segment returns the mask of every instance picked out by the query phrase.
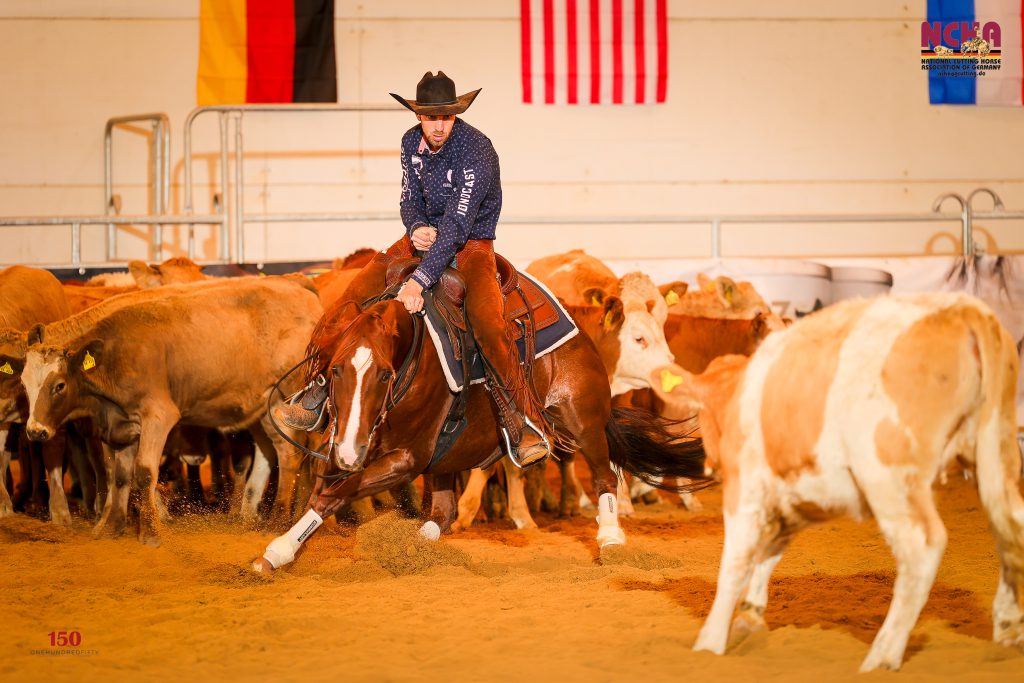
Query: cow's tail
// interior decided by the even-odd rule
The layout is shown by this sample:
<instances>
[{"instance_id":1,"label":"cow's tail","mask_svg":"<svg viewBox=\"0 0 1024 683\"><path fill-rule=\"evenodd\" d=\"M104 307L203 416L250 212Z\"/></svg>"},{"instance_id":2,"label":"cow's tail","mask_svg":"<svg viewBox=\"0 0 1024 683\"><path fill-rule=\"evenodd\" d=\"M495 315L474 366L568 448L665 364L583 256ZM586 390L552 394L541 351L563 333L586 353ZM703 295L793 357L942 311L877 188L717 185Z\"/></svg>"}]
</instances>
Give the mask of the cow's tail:
<instances>
[{"instance_id":1,"label":"cow's tail","mask_svg":"<svg viewBox=\"0 0 1024 683\"><path fill-rule=\"evenodd\" d=\"M978 419L975 458L979 495L996 535L1004 569L1024 576L1024 505L1019 484L1021 476L1021 453L1017 440L1015 395L1019 364L1014 341L990 311L979 309L980 316L969 318L981 367L981 404L977 410Z\"/></svg>"},{"instance_id":2,"label":"cow's tail","mask_svg":"<svg viewBox=\"0 0 1024 683\"><path fill-rule=\"evenodd\" d=\"M699 490L713 484L714 480L705 473L705 455L701 439L689 433L680 434L678 429L684 422L663 417L645 410L618 407L613 409L611 418L605 428L611 462L653 486L666 490L685 492ZM689 480L686 484L669 485L664 482L664 478L681 478Z\"/></svg>"}]
</instances>

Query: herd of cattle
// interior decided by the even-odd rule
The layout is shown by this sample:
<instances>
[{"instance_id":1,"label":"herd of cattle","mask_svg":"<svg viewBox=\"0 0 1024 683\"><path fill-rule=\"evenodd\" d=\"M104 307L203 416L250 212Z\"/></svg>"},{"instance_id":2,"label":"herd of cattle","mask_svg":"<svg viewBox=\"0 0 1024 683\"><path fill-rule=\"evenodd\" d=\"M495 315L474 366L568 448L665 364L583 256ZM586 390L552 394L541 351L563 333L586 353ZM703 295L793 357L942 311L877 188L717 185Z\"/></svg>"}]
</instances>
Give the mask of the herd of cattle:
<instances>
[{"instance_id":1,"label":"herd of cattle","mask_svg":"<svg viewBox=\"0 0 1024 683\"><path fill-rule=\"evenodd\" d=\"M1014 343L985 304L962 293L892 297L839 303L787 326L747 283L702 279L695 290L680 281L658 286L640 272L618 278L603 263L579 251L538 259L526 269L561 298L601 355L615 402L642 406L680 420L680 429L700 429L708 467L722 484L726 537L715 603L694 647L722 653L734 618L762 625L770 574L793 534L806 524L837 514L874 515L897 560L893 604L862 668L899 668L909 634L929 593L945 544L945 534L930 488L954 457L973 470L997 541L1001 570L993 612L995 640L1024 647L1024 500L1021 496L1014 396L1019 367ZM273 384L303 359L312 330L372 252L365 250L315 276L210 278L185 258L153 266L133 262L126 281L62 285L47 271L17 266L0 271L0 518L31 504L45 479L52 522L72 522L64 487L66 468L82 494L81 514L98 517L97 536L124 534L131 509L137 513L140 541L157 544L164 505L156 490L162 464L186 462L194 479L197 458L210 454L215 488L248 521L264 513L283 523L301 512L309 486L298 451L272 427L268 410L299 386L272 393ZM458 528L472 524L487 474L474 470L459 506ZM519 527L533 526L517 469L507 467L511 516ZM562 510L589 503L571 467L563 467ZM19 453L20 479L12 500L8 468L13 453ZM250 433L255 449L234 448L223 434ZM620 512L632 513L631 498L645 492L621 486ZM270 511L263 502L273 475L278 483ZM692 509L700 504L690 493L682 501ZM299 444L308 435L285 432Z\"/></svg>"}]
</instances>

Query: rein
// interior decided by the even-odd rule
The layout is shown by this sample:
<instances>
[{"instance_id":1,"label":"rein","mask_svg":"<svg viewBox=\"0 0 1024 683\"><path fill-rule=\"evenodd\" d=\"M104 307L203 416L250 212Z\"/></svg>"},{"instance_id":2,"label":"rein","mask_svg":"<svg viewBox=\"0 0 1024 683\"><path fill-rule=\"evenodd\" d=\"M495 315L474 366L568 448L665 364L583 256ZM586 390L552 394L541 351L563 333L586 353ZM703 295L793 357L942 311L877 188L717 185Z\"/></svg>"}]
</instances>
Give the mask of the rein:
<instances>
[{"instance_id":1,"label":"rein","mask_svg":"<svg viewBox=\"0 0 1024 683\"><path fill-rule=\"evenodd\" d=\"M423 312L412 315L413 331L413 339L403 361L389 382L383 405L372 426L368 435L367 444L371 443L377 429L384 421L389 413L404 397L411 387L418 371L424 336ZM285 397L280 388L281 384L299 369L316 356L318 352L313 352L303 359L284 374L274 385L268 399L268 413L272 426L288 443L308 457L312 457L331 464L337 430L337 412L332 400L334 380L333 375L330 381L326 408L328 412L330 429L328 436L316 450L309 449L288 436L275 419L270 406L275 394L279 395L287 401L294 397ZM330 481L347 477L362 470L361 466L343 470L336 475L322 475L314 473L317 478ZM377 302L394 298L397 288L391 287L383 293L364 302L362 307L365 308Z\"/></svg>"}]
</instances>

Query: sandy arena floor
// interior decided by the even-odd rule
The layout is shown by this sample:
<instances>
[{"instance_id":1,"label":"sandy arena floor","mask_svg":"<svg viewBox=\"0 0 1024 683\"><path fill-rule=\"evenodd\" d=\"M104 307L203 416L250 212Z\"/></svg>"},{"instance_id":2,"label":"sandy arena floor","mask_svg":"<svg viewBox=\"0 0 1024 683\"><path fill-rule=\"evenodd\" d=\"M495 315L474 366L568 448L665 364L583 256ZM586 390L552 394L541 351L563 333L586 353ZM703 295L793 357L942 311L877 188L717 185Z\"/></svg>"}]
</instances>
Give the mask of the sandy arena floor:
<instances>
[{"instance_id":1,"label":"sandy arena floor","mask_svg":"<svg viewBox=\"0 0 1024 683\"><path fill-rule=\"evenodd\" d=\"M483 523L430 547L413 540L417 524L390 513L359 528L331 523L315 535L293 566L268 579L246 569L274 535L245 529L225 516L187 516L165 526L162 548L143 547L133 539L94 541L84 520L69 531L20 515L0 520L4 617L0 622L0 679L15 681L419 681L829 681L1024 681L1024 654L992 644L990 609L998 574L993 542L973 484L954 476L938 493L950 540L935 587L912 638L902 673L855 673L889 605L894 564L874 522L835 521L800 534L775 571L767 615L770 630L749 636L721 657L689 650L712 601L723 534L719 490L702 493L706 511L691 514L668 502L639 507L637 515L622 522L630 540L625 549L600 559L594 540L596 525L590 516L565 520L539 514L539 531L515 531L509 522ZM57 655L48 633L76 630L82 638L77 654Z\"/></svg>"}]
</instances>

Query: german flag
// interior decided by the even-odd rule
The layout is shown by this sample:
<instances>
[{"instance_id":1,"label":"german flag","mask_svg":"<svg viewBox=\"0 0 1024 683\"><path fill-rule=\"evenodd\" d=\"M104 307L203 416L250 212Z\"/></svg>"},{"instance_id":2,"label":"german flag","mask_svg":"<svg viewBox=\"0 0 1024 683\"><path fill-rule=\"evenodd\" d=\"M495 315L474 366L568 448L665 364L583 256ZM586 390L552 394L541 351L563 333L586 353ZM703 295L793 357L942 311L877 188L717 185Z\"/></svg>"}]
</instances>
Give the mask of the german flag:
<instances>
[{"instance_id":1,"label":"german flag","mask_svg":"<svg viewBox=\"0 0 1024 683\"><path fill-rule=\"evenodd\" d=\"M224 104L260 103L337 102L337 81L334 36L334 0L200 0L200 49L197 83L197 101L200 106Z\"/></svg>"}]
</instances>

